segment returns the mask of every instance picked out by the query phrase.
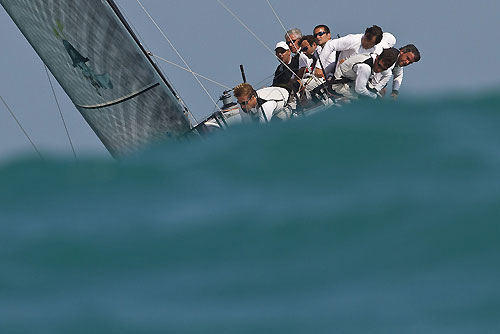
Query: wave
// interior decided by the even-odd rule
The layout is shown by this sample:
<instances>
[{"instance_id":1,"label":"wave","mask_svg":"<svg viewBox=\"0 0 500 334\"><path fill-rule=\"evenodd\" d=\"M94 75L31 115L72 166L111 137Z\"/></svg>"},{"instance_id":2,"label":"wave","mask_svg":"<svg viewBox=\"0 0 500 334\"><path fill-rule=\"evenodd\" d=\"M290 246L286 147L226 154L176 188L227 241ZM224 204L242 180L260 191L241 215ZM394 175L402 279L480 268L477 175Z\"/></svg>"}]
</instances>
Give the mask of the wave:
<instances>
[{"instance_id":1,"label":"wave","mask_svg":"<svg viewBox=\"0 0 500 334\"><path fill-rule=\"evenodd\" d=\"M15 161L0 167L1 281L0 320L7 332L106 331L254 333L259 332L374 332L444 333L489 332L499 327L498 256L500 173L498 95L481 97L402 101L397 103L358 103L287 122L258 126L239 126L205 139L159 145L119 162L88 157L75 164L64 158L53 158L43 162L30 158Z\"/></svg>"}]
</instances>

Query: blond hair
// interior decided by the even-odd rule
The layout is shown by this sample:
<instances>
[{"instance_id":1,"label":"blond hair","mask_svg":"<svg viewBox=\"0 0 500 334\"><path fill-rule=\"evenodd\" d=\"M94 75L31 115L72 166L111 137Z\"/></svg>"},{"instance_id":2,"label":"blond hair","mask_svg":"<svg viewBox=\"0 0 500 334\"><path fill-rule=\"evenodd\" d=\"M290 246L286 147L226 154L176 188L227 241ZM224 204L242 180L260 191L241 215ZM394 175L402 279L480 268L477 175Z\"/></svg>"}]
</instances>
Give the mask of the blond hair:
<instances>
[{"instance_id":1,"label":"blond hair","mask_svg":"<svg viewBox=\"0 0 500 334\"><path fill-rule=\"evenodd\" d=\"M243 96L248 96L254 93L254 89L250 84L246 83L244 83L237 85L233 90L234 96L237 98Z\"/></svg>"}]
</instances>

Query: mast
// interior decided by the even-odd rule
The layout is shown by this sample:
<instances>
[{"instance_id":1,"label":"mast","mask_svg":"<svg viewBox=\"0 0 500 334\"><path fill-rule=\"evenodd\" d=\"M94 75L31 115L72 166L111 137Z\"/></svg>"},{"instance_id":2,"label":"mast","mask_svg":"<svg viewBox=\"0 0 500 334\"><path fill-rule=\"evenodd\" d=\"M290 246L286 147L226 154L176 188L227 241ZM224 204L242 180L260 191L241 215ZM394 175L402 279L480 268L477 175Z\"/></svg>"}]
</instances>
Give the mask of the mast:
<instances>
[{"instance_id":1,"label":"mast","mask_svg":"<svg viewBox=\"0 0 500 334\"><path fill-rule=\"evenodd\" d=\"M149 52L146 50L133 30L126 20L116 4L114 0L106 0L117 16L129 33L150 63L157 72L157 73L162 79L165 84L170 90L172 93L179 101L183 106L186 112L189 113L189 110L183 100L175 90L170 84L158 66L153 60L150 56Z\"/></svg>"}]
</instances>

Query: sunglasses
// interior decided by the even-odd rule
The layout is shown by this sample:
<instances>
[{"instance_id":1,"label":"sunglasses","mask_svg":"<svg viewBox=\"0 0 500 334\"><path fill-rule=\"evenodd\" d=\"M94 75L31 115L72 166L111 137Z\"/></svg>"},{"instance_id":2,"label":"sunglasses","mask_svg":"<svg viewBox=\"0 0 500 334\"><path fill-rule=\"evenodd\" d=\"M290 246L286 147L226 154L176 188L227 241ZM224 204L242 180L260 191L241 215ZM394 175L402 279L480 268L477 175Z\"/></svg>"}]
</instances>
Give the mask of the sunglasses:
<instances>
[{"instance_id":1,"label":"sunglasses","mask_svg":"<svg viewBox=\"0 0 500 334\"><path fill-rule=\"evenodd\" d=\"M317 33L316 34L315 32L314 37L322 36L329 33L326 33L328 32L322 31Z\"/></svg>"},{"instance_id":2,"label":"sunglasses","mask_svg":"<svg viewBox=\"0 0 500 334\"><path fill-rule=\"evenodd\" d=\"M251 95L246 101L238 102L242 107L248 104L249 102L253 97L253 95Z\"/></svg>"},{"instance_id":3,"label":"sunglasses","mask_svg":"<svg viewBox=\"0 0 500 334\"><path fill-rule=\"evenodd\" d=\"M298 40L296 38L295 40L291 40L286 42L287 45L291 45L296 44L294 43Z\"/></svg>"}]
</instances>

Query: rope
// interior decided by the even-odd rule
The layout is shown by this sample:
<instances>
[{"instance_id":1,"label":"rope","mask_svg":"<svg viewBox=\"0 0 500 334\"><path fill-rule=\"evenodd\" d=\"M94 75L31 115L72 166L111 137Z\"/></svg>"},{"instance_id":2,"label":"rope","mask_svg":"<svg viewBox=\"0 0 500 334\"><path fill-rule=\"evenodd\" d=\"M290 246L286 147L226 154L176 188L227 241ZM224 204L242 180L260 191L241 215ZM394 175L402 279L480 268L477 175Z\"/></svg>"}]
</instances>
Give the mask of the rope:
<instances>
[{"instance_id":1,"label":"rope","mask_svg":"<svg viewBox=\"0 0 500 334\"><path fill-rule=\"evenodd\" d=\"M192 74L195 79L199 84L213 103L217 107L220 112L222 112L222 111L215 100L211 96L208 91L191 69L187 62L186 61L177 50L170 40L146 9L143 5L140 0L136 0L146 14L150 19L175 52L178 56L183 62L187 68ZM196 122L198 122L196 118L192 115Z\"/></svg>"},{"instance_id":2,"label":"rope","mask_svg":"<svg viewBox=\"0 0 500 334\"><path fill-rule=\"evenodd\" d=\"M121 13L125 18L127 22L132 29L142 45L144 46L145 50L149 50L150 49L146 42L134 25L132 20L128 17L126 13L119 4L115 2L115 4L119 9ZM188 114L189 117L190 115L194 121L194 117L187 106L187 105L182 97L181 97L179 92L172 86L170 86L170 88L173 92L175 97L179 100L183 108ZM160 68L159 64L157 63L155 59L151 59L156 65ZM166 73L162 73L166 78L169 82L170 80ZM145 51L148 52L150 51ZM191 118L190 121L191 123Z\"/></svg>"},{"instance_id":3,"label":"rope","mask_svg":"<svg viewBox=\"0 0 500 334\"><path fill-rule=\"evenodd\" d=\"M7 109L22 131L29 141L34 149L37 153L41 160L44 161L44 159L40 152L35 145L31 139L14 114L1 95L0 98Z\"/></svg>"},{"instance_id":4,"label":"rope","mask_svg":"<svg viewBox=\"0 0 500 334\"><path fill-rule=\"evenodd\" d=\"M152 54L154 53L149 52L150 55L176 67L188 72L189 72L197 76L215 84L223 88L231 90L233 88L217 82L213 80L198 73L191 71L187 68L181 66L177 64L159 56Z\"/></svg>"},{"instance_id":5,"label":"rope","mask_svg":"<svg viewBox=\"0 0 500 334\"><path fill-rule=\"evenodd\" d=\"M291 36L290 35L282 22L274 9L269 0L266 0L268 4L275 16L285 32L289 39L292 40Z\"/></svg>"},{"instance_id":6,"label":"rope","mask_svg":"<svg viewBox=\"0 0 500 334\"><path fill-rule=\"evenodd\" d=\"M216 1L225 9L251 34L270 52L274 55L273 56L297 77L298 77L297 73L296 73L286 64L276 55L274 51L269 48L249 27L232 11L222 2L222 1L218 0ZM300 80L300 84L302 87L302 84Z\"/></svg>"},{"instance_id":7,"label":"rope","mask_svg":"<svg viewBox=\"0 0 500 334\"><path fill-rule=\"evenodd\" d=\"M274 77L274 74L271 74L271 75L267 77L260 81L256 84L255 85L254 87L259 87L259 85L266 81L267 80L268 80L273 77Z\"/></svg>"},{"instance_id":8,"label":"rope","mask_svg":"<svg viewBox=\"0 0 500 334\"><path fill-rule=\"evenodd\" d=\"M62 121L72 150L75 160L76 161L78 161L76 153L70 136L67 126L56 95L48 70L46 65L44 63L44 66L47 76L53 95Z\"/></svg>"}]
</instances>

